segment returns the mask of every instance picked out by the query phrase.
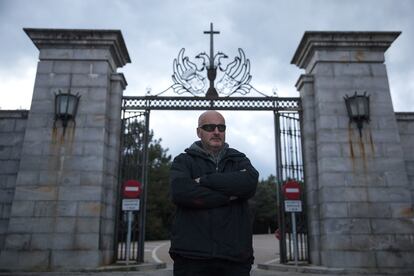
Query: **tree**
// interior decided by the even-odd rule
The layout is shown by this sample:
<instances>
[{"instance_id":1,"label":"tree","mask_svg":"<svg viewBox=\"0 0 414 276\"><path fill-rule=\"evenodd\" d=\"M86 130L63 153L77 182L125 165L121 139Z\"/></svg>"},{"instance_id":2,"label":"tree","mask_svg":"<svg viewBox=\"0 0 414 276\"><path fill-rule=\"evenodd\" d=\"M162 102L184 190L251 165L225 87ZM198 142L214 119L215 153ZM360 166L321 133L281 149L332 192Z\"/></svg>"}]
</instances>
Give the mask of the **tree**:
<instances>
[{"instance_id":1,"label":"tree","mask_svg":"<svg viewBox=\"0 0 414 276\"><path fill-rule=\"evenodd\" d=\"M259 181L257 189L255 196L251 200L251 204L254 216L253 229L254 234L261 234L265 233L274 232L277 227L277 191L276 180L275 176L271 175L265 180Z\"/></svg>"},{"instance_id":2,"label":"tree","mask_svg":"<svg viewBox=\"0 0 414 276\"><path fill-rule=\"evenodd\" d=\"M168 239L171 226L172 216L174 212L174 207L169 197L169 171L171 164L171 155L168 155L168 149L164 149L161 144L162 139L154 139L154 132L150 129L148 140L148 179L146 205L146 211L145 236L147 240ZM142 181L143 156L145 125L142 120L142 115L129 118L124 122L124 126L122 156L122 164L121 168L122 182L127 179L136 179Z\"/></svg>"}]
</instances>

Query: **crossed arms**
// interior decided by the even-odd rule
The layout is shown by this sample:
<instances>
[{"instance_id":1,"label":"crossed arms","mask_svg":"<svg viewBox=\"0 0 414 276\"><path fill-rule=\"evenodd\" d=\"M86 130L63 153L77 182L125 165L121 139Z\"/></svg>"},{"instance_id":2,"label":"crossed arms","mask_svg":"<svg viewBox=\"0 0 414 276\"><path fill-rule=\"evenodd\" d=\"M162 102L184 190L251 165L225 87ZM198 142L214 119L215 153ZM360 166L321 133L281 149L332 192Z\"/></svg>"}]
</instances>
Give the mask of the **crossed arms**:
<instances>
[{"instance_id":1,"label":"crossed arms","mask_svg":"<svg viewBox=\"0 0 414 276\"><path fill-rule=\"evenodd\" d=\"M246 200L252 197L255 193L258 180L258 173L247 158L241 159L238 166L238 170L229 172L218 172L200 176L195 179L191 178L191 165L186 163L185 157L181 155L175 158L171 168L171 173L170 180L172 201L179 206L193 208L213 208L229 204L233 199L242 200Z\"/></svg>"}]
</instances>

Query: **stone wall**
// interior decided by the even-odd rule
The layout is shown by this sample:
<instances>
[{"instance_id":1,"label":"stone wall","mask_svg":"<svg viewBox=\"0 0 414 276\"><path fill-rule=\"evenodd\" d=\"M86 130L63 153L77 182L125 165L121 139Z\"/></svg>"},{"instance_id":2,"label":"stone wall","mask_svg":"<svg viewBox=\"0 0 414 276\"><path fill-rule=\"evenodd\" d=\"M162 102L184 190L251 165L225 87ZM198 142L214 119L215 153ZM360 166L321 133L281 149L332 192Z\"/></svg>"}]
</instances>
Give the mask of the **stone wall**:
<instances>
[{"instance_id":1,"label":"stone wall","mask_svg":"<svg viewBox=\"0 0 414 276\"><path fill-rule=\"evenodd\" d=\"M405 112L396 112L396 117L400 135L406 167L406 170L411 188L412 201L414 205L414 113L410 112L411 113ZM414 213L412 208L411 211L407 210L407 216L412 218L414 224Z\"/></svg>"},{"instance_id":2,"label":"stone wall","mask_svg":"<svg viewBox=\"0 0 414 276\"><path fill-rule=\"evenodd\" d=\"M21 152L28 114L28 111L24 110L1 110L0 113L0 251L3 249L10 216L11 209L14 193L19 165Z\"/></svg>"},{"instance_id":3,"label":"stone wall","mask_svg":"<svg viewBox=\"0 0 414 276\"><path fill-rule=\"evenodd\" d=\"M116 70L130 61L123 37L119 30L24 29L39 51L39 57L31 107L27 120L27 125L22 143L21 160L19 164L7 232L5 236L3 249L0 253L0 270L76 270L109 264L113 261L116 212L116 198L118 190L117 172L119 155L122 92L126 86L124 76ZM54 116L55 94L60 92L80 95L78 111L74 121L69 121L66 127Z\"/></svg>"},{"instance_id":4,"label":"stone wall","mask_svg":"<svg viewBox=\"0 0 414 276\"><path fill-rule=\"evenodd\" d=\"M305 177L310 233L311 260L313 264L344 268L350 271L379 272L405 272L414 270L414 230L412 221L407 219L406 212L411 210L412 206L411 186L408 180L405 166L407 157L403 155L404 147L401 142L390 93L384 53L398 36L400 32L306 32L291 62L306 70L305 74L301 76L297 84L303 104ZM360 136L355 123L350 123L345 104L344 97L353 95L356 91L360 94L366 91L370 96L370 124L365 123Z\"/></svg>"}]
</instances>

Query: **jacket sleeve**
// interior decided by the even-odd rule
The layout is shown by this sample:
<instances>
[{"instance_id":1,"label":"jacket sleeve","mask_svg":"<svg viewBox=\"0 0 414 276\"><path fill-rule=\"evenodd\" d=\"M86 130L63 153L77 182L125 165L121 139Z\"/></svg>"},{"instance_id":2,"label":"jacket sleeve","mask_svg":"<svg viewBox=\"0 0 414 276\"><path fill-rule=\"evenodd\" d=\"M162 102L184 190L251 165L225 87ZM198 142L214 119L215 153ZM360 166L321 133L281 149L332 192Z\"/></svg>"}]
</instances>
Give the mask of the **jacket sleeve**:
<instances>
[{"instance_id":1,"label":"jacket sleeve","mask_svg":"<svg viewBox=\"0 0 414 276\"><path fill-rule=\"evenodd\" d=\"M257 186L259 174L255 168L251 165L250 160L245 156L240 162L237 170L232 172L213 173L202 177L200 180L201 185L205 187L211 188L212 190L220 192L230 197L235 197L243 199L248 199L254 196Z\"/></svg>"},{"instance_id":2,"label":"jacket sleeve","mask_svg":"<svg viewBox=\"0 0 414 276\"><path fill-rule=\"evenodd\" d=\"M173 161L170 172L170 181L171 195L173 203L179 206L193 208L213 208L229 204L230 198L222 193L213 190L196 182L191 176L190 170L191 170L190 164L187 164L184 155L179 155Z\"/></svg>"}]
</instances>

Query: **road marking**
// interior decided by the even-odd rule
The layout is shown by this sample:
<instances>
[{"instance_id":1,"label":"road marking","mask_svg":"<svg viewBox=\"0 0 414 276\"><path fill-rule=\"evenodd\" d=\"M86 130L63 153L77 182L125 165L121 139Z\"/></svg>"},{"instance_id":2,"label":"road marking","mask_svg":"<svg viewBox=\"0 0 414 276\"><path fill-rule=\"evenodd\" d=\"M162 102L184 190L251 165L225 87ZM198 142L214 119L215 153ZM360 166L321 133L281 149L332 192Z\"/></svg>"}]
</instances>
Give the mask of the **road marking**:
<instances>
[{"instance_id":1,"label":"road marking","mask_svg":"<svg viewBox=\"0 0 414 276\"><path fill-rule=\"evenodd\" d=\"M276 259L271 260L264 263L265 264L270 264L271 263L280 261L280 258L276 258Z\"/></svg>"},{"instance_id":2,"label":"road marking","mask_svg":"<svg viewBox=\"0 0 414 276\"><path fill-rule=\"evenodd\" d=\"M168 242L164 242L166 243L163 243L155 247L152 251L152 258L153 258L155 262L159 263L163 263L164 262L160 260L157 255L157 250L163 246L167 244L168 244Z\"/></svg>"}]
</instances>

